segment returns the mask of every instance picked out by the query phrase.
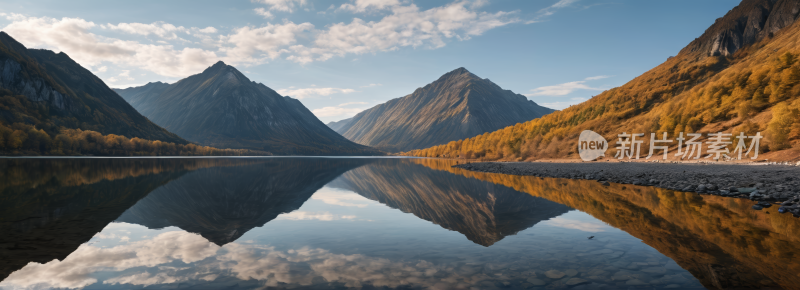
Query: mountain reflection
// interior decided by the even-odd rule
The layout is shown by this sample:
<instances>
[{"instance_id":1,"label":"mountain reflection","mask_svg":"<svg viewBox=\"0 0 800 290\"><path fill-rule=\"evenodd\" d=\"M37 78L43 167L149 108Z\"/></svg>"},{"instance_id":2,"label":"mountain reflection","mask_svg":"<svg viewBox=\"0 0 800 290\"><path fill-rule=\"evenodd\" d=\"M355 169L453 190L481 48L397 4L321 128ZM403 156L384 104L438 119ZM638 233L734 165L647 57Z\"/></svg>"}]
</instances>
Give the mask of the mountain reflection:
<instances>
[{"instance_id":1,"label":"mountain reflection","mask_svg":"<svg viewBox=\"0 0 800 290\"><path fill-rule=\"evenodd\" d=\"M626 232L638 238L672 259L695 276L706 287L712 289L757 289L775 287L794 289L800 284L800 265L794 259L800 250L800 222L790 215L779 214L776 206L758 211L750 209L753 204L750 200L701 195L657 188L614 184L606 187L595 181L541 178L466 171L435 160L417 160L416 162L431 168L510 187L523 192L573 207Z\"/></svg>"},{"instance_id":2,"label":"mountain reflection","mask_svg":"<svg viewBox=\"0 0 800 290\"><path fill-rule=\"evenodd\" d=\"M0 280L31 262L45 263L54 259L63 259L152 190L181 176L188 171L204 167L225 165L225 161L205 159L195 160L137 159L0 159L0 237Z\"/></svg>"},{"instance_id":3,"label":"mountain reflection","mask_svg":"<svg viewBox=\"0 0 800 290\"><path fill-rule=\"evenodd\" d=\"M371 162L373 159L278 158L266 159L258 164L234 167L221 167L198 170L188 174L155 190L124 213L117 221L138 224L157 229L169 226L176 226L186 231L199 234L210 241L221 246L234 241L253 228L262 226L279 215L296 210L320 188L346 171Z\"/></svg>"},{"instance_id":4,"label":"mountain reflection","mask_svg":"<svg viewBox=\"0 0 800 290\"><path fill-rule=\"evenodd\" d=\"M368 198L434 223L444 228L458 232L474 243L488 247L508 236L529 228L540 222L563 214L571 210L569 207L543 198L529 196L507 187L474 179L466 179L460 176L427 168L406 160L399 162L388 160L348 171L328 186L350 190Z\"/></svg>"}]
</instances>

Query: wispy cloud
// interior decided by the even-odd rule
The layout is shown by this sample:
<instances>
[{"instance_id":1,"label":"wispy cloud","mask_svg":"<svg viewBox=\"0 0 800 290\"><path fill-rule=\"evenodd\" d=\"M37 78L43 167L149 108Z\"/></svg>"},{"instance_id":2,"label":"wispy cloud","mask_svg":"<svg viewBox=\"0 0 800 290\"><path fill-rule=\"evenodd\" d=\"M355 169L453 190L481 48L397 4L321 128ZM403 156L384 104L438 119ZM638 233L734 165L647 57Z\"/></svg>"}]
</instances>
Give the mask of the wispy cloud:
<instances>
[{"instance_id":1,"label":"wispy cloud","mask_svg":"<svg viewBox=\"0 0 800 290\"><path fill-rule=\"evenodd\" d=\"M545 20L543 19L554 14L557 10L571 6L580 0L560 0L552 5L542 9L538 11L536 16L530 20L525 22L525 24L537 23Z\"/></svg>"},{"instance_id":2,"label":"wispy cloud","mask_svg":"<svg viewBox=\"0 0 800 290\"><path fill-rule=\"evenodd\" d=\"M268 10L276 11L289 12L289 13L294 12L295 9L307 4L307 0L252 0L252 2L266 5Z\"/></svg>"},{"instance_id":3,"label":"wispy cloud","mask_svg":"<svg viewBox=\"0 0 800 290\"><path fill-rule=\"evenodd\" d=\"M552 102L544 103L540 103L540 106L541 105L548 108L559 110L567 108L573 105L581 103L587 100L588 99L584 98L577 97L575 98L571 98L570 101Z\"/></svg>"},{"instance_id":4,"label":"wispy cloud","mask_svg":"<svg viewBox=\"0 0 800 290\"><path fill-rule=\"evenodd\" d=\"M376 83L372 83L374 84L364 85L365 86L360 86L360 88L364 88L375 87L382 86L382 84Z\"/></svg>"},{"instance_id":5,"label":"wispy cloud","mask_svg":"<svg viewBox=\"0 0 800 290\"><path fill-rule=\"evenodd\" d=\"M318 88L314 87L308 88L295 88L290 88L277 90L278 93L284 96L289 96L298 99L302 99L310 97L326 96L334 94L345 94L349 93L356 92L354 89L344 88L334 88L330 87L326 88Z\"/></svg>"},{"instance_id":6,"label":"wispy cloud","mask_svg":"<svg viewBox=\"0 0 800 290\"><path fill-rule=\"evenodd\" d=\"M366 102L349 102L333 106L325 107L317 109L312 110L312 113L316 115L318 118L329 117L337 117L348 118L354 116L359 113L367 109L363 107L353 108L347 108L347 106L356 105L366 105Z\"/></svg>"},{"instance_id":7,"label":"wispy cloud","mask_svg":"<svg viewBox=\"0 0 800 290\"><path fill-rule=\"evenodd\" d=\"M254 12L259 15L266 19L270 19L274 18L274 15L269 11L264 8L260 7L254 9Z\"/></svg>"},{"instance_id":8,"label":"wispy cloud","mask_svg":"<svg viewBox=\"0 0 800 290\"><path fill-rule=\"evenodd\" d=\"M348 106L353 105L362 105L369 104L366 102L346 102L348 103L344 103L337 105L340 107Z\"/></svg>"},{"instance_id":9,"label":"wispy cloud","mask_svg":"<svg viewBox=\"0 0 800 290\"><path fill-rule=\"evenodd\" d=\"M529 97L544 96L564 96L570 94L575 91L580 90L585 90L602 91L606 89L598 87L592 87L586 84L586 82L591 81L599 80L611 77L603 75L604 76L599 76L589 77L585 79L580 81L576 81L549 86L545 86L533 89L531 93L525 95Z\"/></svg>"},{"instance_id":10,"label":"wispy cloud","mask_svg":"<svg viewBox=\"0 0 800 290\"><path fill-rule=\"evenodd\" d=\"M585 78L587 79L584 79L588 81L597 80L609 78L614 76L602 75L601 76L597 76Z\"/></svg>"}]
</instances>

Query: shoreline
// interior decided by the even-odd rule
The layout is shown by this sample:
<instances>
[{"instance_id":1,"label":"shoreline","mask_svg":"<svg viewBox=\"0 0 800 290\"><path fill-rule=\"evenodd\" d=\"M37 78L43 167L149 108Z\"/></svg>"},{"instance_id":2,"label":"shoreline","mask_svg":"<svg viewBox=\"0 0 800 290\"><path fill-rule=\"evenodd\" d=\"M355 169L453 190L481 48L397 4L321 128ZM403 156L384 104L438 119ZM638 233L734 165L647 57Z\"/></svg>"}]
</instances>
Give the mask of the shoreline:
<instances>
[{"instance_id":1,"label":"shoreline","mask_svg":"<svg viewBox=\"0 0 800 290\"><path fill-rule=\"evenodd\" d=\"M780 212L791 213L796 217L800 217L800 167L794 165L728 164L627 162L594 162L590 163L544 162L482 162L453 165L453 167L473 171L537 177L595 180L604 184L615 183L657 187L672 190L737 198L745 198L760 202L752 207L757 210L774 205L780 205Z\"/></svg>"}]
</instances>

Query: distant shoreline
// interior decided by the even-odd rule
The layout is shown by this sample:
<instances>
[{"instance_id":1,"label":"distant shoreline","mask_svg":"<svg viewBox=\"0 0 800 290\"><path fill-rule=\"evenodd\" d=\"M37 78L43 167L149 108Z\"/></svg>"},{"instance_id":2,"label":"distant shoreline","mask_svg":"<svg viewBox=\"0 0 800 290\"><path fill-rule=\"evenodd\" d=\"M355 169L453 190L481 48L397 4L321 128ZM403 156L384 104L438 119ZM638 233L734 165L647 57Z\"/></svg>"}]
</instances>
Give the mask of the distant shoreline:
<instances>
[{"instance_id":1,"label":"distant shoreline","mask_svg":"<svg viewBox=\"0 0 800 290\"><path fill-rule=\"evenodd\" d=\"M687 163L616 162L576 162L572 163L562 162L481 162L455 165L454 167L473 171L539 177L595 180L602 183L613 183L649 186L679 191L739 198L746 198L760 202L760 207L768 207L774 204L781 204L785 211L793 213L796 217L800 217L800 166L789 165L749 166L744 164L728 163L715 164Z\"/></svg>"}]
</instances>

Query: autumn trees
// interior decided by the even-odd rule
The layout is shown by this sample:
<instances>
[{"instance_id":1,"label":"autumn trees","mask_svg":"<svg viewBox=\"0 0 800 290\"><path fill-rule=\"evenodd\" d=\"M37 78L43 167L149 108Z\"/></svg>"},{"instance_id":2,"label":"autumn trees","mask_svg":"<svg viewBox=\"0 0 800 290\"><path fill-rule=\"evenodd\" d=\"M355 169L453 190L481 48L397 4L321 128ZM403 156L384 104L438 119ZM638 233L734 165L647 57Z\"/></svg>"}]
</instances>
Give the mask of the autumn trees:
<instances>
[{"instance_id":1,"label":"autumn trees","mask_svg":"<svg viewBox=\"0 0 800 290\"><path fill-rule=\"evenodd\" d=\"M167 142L146 140L135 137L130 139L126 137L112 134L104 135L91 130L71 129L63 128L54 136L34 126L20 123L16 123L9 125L0 122L0 155L83 155L106 156L232 156L255 155L270 155L266 152L238 149L220 149L192 144L178 144Z\"/></svg>"}]
</instances>

